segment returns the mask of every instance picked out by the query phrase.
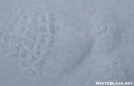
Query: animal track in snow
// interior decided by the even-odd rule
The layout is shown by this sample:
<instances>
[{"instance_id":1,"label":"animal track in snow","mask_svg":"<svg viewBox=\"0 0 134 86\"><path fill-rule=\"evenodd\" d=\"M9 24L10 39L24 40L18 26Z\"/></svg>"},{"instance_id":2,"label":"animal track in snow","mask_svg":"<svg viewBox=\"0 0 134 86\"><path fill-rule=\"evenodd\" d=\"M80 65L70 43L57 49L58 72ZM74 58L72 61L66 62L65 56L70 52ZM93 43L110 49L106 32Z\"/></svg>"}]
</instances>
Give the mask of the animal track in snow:
<instances>
[{"instance_id":1,"label":"animal track in snow","mask_svg":"<svg viewBox=\"0 0 134 86\"><path fill-rule=\"evenodd\" d=\"M119 25L119 22L116 17L113 11L107 10L103 11L99 13L96 13L96 14L93 21L94 22L92 30L94 35L95 35L96 41L96 49L100 51L98 52L109 52L113 50L118 46L121 41L121 30L122 32L121 28L122 29Z\"/></svg>"}]
</instances>

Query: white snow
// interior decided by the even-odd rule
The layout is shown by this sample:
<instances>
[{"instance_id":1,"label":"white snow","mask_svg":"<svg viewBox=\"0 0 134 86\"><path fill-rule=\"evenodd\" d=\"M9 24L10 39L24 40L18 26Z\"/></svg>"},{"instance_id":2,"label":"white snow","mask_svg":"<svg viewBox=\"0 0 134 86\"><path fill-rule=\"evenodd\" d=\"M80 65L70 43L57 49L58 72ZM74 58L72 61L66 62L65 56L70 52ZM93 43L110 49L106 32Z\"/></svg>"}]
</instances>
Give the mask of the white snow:
<instances>
[{"instance_id":1,"label":"white snow","mask_svg":"<svg viewBox=\"0 0 134 86\"><path fill-rule=\"evenodd\" d=\"M8 0L0 0L0 86L96 86L94 82L101 81L111 81L115 82L122 81L127 82L134 81L134 33L134 10L133 12L134 4L134 0Z\"/></svg>"}]
</instances>

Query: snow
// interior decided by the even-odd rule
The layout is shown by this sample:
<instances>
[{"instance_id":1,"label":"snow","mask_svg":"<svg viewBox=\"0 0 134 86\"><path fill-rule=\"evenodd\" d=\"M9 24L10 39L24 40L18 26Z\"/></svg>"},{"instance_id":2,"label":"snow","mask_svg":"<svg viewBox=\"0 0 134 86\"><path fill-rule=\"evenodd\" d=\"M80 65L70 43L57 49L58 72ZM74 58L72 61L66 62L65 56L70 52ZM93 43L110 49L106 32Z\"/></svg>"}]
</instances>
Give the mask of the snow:
<instances>
[{"instance_id":1,"label":"snow","mask_svg":"<svg viewBox=\"0 0 134 86\"><path fill-rule=\"evenodd\" d=\"M11 1L4 0L0 0L0 86L96 86L94 82L101 81L107 82L111 81L115 82L122 81L127 82L134 81L134 56L134 23L134 10L133 12L134 4L134 0L22 0L9 0Z\"/></svg>"}]
</instances>

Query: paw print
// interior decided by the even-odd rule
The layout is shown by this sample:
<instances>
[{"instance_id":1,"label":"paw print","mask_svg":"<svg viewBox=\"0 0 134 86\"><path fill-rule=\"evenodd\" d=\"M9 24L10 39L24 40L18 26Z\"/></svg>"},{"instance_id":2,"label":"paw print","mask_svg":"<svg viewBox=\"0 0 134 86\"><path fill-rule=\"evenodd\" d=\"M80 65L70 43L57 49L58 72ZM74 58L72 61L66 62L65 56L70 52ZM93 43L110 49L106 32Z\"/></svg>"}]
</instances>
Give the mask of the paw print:
<instances>
[{"instance_id":1,"label":"paw print","mask_svg":"<svg viewBox=\"0 0 134 86\"><path fill-rule=\"evenodd\" d=\"M106 52L112 51L119 43L119 41L117 40L121 39L120 34L121 36L120 30L121 30L118 24L120 23L115 19L115 18L114 16L105 14L106 15L101 16L97 15L101 18L98 18L97 16L96 23L94 19L94 21L93 34L94 32L93 36L94 34L96 39L96 44L98 48L98 50Z\"/></svg>"}]
</instances>

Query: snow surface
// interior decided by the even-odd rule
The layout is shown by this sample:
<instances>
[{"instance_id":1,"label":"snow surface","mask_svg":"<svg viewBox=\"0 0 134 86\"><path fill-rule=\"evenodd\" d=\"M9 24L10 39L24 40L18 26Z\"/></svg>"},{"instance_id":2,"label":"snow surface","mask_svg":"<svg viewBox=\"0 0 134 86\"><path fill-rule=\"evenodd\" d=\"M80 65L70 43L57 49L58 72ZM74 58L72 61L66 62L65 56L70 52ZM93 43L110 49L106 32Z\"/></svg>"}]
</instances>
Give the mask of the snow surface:
<instances>
[{"instance_id":1,"label":"snow surface","mask_svg":"<svg viewBox=\"0 0 134 86\"><path fill-rule=\"evenodd\" d=\"M113 82L122 81L130 82L134 81L134 31L134 0L0 0L0 86L96 86L94 82L101 81L115 81Z\"/></svg>"}]
</instances>

